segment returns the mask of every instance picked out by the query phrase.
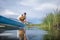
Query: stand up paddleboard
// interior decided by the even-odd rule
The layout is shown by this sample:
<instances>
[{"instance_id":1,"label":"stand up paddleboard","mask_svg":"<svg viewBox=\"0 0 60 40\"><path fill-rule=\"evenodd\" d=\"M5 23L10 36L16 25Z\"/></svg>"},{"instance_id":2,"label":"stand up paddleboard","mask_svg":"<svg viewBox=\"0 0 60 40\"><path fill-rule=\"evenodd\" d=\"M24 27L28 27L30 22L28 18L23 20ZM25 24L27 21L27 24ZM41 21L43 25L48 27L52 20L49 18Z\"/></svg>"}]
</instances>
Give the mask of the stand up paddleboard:
<instances>
[{"instance_id":1,"label":"stand up paddleboard","mask_svg":"<svg viewBox=\"0 0 60 40\"><path fill-rule=\"evenodd\" d=\"M11 30L17 30L25 26L23 23L13 20L10 19L3 16L0 16L0 29L4 29L8 30L6 29Z\"/></svg>"}]
</instances>

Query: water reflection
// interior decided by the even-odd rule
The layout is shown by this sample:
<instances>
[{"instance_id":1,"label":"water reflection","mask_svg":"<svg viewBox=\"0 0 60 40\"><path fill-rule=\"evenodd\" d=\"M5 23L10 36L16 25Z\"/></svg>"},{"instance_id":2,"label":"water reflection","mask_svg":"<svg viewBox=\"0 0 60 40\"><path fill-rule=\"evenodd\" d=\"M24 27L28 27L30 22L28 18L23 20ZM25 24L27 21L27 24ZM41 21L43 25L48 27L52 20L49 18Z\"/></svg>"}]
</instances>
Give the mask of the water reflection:
<instances>
[{"instance_id":1,"label":"water reflection","mask_svg":"<svg viewBox=\"0 0 60 40\"><path fill-rule=\"evenodd\" d=\"M35 27L33 27L28 30L26 30L26 33L28 40L43 40L44 35L48 33L47 32L43 30L41 30ZM5 34L3 35L7 37L4 38L9 38L9 40L12 39L10 40L14 39L12 40L18 40L19 39L18 30L8 30L4 32L4 33L0 34L0 36L2 35ZM7 35L7 34L8 34L9 35ZM0 37L0 38L1 38L2 37Z\"/></svg>"},{"instance_id":2,"label":"water reflection","mask_svg":"<svg viewBox=\"0 0 60 40\"><path fill-rule=\"evenodd\" d=\"M26 30L26 34L29 40L43 40L44 35L47 34L46 31L40 30Z\"/></svg>"}]
</instances>

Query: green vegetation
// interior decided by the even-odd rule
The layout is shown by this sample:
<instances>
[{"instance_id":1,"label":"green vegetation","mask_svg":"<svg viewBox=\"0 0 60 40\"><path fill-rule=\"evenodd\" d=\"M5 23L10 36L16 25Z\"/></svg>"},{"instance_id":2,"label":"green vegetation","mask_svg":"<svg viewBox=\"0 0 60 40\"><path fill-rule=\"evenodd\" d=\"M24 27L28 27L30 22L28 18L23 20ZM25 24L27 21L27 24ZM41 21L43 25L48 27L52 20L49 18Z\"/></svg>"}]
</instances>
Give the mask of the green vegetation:
<instances>
[{"instance_id":1,"label":"green vegetation","mask_svg":"<svg viewBox=\"0 0 60 40\"><path fill-rule=\"evenodd\" d=\"M45 36L44 40L60 40L59 36L60 38L60 12L55 12L57 13L51 13L46 16L43 21L40 25L40 26L43 30L47 30L48 31L48 35L46 36Z\"/></svg>"}]
</instances>

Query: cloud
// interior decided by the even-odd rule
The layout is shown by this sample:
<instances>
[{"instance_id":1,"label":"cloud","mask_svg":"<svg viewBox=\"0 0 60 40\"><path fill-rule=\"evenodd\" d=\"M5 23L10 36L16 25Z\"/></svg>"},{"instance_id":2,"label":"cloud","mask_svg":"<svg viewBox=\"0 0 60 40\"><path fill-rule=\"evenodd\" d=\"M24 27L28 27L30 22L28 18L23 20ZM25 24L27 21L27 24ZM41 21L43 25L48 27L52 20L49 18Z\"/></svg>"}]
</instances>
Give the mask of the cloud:
<instances>
[{"instance_id":1,"label":"cloud","mask_svg":"<svg viewBox=\"0 0 60 40\"><path fill-rule=\"evenodd\" d=\"M27 7L31 7L32 9L33 11L33 9L37 11L41 11L42 10L43 11L47 9L48 10L52 10L57 8L57 4L59 3L59 0L54 0L56 1L52 0L47 0L49 1L45 0L39 0L41 1L37 0L22 0L20 3L20 5L27 6Z\"/></svg>"},{"instance_id":2,"label":"cloud","mask_svg":"<svg viewBox=\"0 0 60 40\"><path fill-rule=\"evenodd\" d=\"M57 5L49 3L45 3L43 4L42 4L34 8L34 10L40 11L43 10L41 11L48 9L52 10L50 9L56 9L57 7Z\"/></svg>"},{"instance_id":3,"label":"cloud","mask_svg":"<svg viewBox=\"0 0 60 40\"><path fill-rule=\"evenodd\" d=\"M14 12L7 9L6 9L2 11L1 10L0 15L7 17L12 18L15 16L15 18L18 14Z\"/></svg>"},{"instance_id":4,"label":"cloud","mask_svg":"<svg viewBox=\"0 0 60 40\"><path fill-rule=\"evenodd\" d=\"M20 3L20 5L26 6L30 6L37 5L35 4L39 1L37 0L22 0Z\"/></svg>"},{"instance_id":5,"label":"cloud","mask_svg":"<svg viewBox=\"0 0 60 40\"><path fill-rule=\"evenodd\" d=\"M47 13L51 12L57 8L57 5L50 3L44 3L40 5L33 7L35 6L31 6L34 8L32 8L33 12L30 12L28 15L29 17L34 18L40 18L45 17Z\"/></svg>"},{"instance_id":6,"label":"cloud","mask_svg":"<svg viewBox=\"0 0 60 40\"><path fill-rule=\"evenodd\" d=\"M7 10L2 11L0 15L17 15L17 14L11 11L6 9Z\"/></svg>"}]
</instances>

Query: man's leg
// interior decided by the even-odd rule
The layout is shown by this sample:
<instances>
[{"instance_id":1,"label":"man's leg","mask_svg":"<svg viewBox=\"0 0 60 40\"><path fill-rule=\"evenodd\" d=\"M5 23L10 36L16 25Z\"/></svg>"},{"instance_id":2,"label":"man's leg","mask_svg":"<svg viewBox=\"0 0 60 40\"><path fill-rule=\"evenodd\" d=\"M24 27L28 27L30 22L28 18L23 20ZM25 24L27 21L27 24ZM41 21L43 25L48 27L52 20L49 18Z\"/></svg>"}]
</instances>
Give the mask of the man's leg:
<instances>
[{"instance_id":1,"label":"man's leg","mask_svg":"<svg viewBox=\"0 0 60 40\"><path fill-rule=\"evenodd\" d=\"M19 30L19 34L20 40L27 40L25 30L23 29L21 30Z\"/></svg>"},{"instance_id":2,"label":"man's leg","mask_svg":"<svg viewBox=\"0 0 60 40\"><path fill-rule=\"evenodd\" d=\"M24 35L24 40L27 40L26 33Z\"/></svg>"},{"instance_id":3,"label":"man's leg","mask_svg":"<svg viewBox=\"0 0 60 40\"><path fill-rule=\"evenodd\" d=\"M20 40L24 40L24 33L23 29L21 30L19 30L19 36Z\"/></svg>"}]
</instances>

